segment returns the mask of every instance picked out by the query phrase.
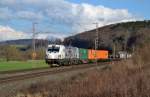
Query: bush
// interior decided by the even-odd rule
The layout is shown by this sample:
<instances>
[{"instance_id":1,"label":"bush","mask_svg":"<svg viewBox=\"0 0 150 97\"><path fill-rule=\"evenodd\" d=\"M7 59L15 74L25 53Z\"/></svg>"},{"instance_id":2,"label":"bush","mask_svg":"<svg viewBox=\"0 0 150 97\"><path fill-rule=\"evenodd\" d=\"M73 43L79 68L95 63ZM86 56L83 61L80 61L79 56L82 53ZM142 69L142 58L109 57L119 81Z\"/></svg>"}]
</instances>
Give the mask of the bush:
<instances>
[{"instance_id":1,"label":"bush","mask_svg":"<svg viewBox=\"0 0 150 97\"><path fill-rule=\"evenodd\" d=\"M19 49L14 45L3 45L5 46L0 46L0 50L1 48L0 53L0 58L2 59L6 59L6 61L22 61L31 60L32 58L33 50L31 49L26 50L28 51L22 51ZM37 55L35 59L40 60L45 58L45 49L40 49L36 50L36 53Z\"/></svg>"},{"instance_id":2,"label":"bush","mask_svg":"<svg viewBox=\"0 0 150 97\"><path fill-rule=\"evenodd\" d=\"M40 49L36 52L37 54L36 60L37 59L45 59L45 49Z\"/></svg>"},{"instance_id":3,"label":"bush","mask_svg":"<svg viewBox=\"0 0 150 97\"><path fill-rule=\"evenodd\" d=\"M23 59L22 55L23 56L22 52L18 50L15 46L7 45L3 46L1 46L1 57L0 55L1 58L5 58L7 60L5 61L18 60L23 60Z\"/></svg>"},{"instance_id":4,"label":"bush","mask_svg":"<svg viewBox=\"0 0 150 97\"><path fill-rule=\"evenodd\" d=\"M144 46L138 47L137 48L134 54L132 59L135 65L139 66L140 67L146 66L150 65L149 63L150 61L150 56L149 58L150 52L149 54L150 47L150 43L146 44L142 45Z\"/></svg>"}]
</instances>

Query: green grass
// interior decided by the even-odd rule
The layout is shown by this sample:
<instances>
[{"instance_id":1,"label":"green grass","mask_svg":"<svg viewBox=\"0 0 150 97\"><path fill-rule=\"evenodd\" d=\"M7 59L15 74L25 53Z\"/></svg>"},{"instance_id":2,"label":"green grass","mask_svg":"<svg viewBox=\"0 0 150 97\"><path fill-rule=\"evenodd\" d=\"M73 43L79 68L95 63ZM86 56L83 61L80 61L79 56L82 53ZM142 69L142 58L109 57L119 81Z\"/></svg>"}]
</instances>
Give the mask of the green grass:
<instances>
[{"instance_id":1,"label":"green grass","mask_svg":"<svg viewBox=\"0 0 150 97\"><path fill-rule=\"evenodd\" d=\"M45 62L44 60L33 60L35 61L31 60L33 61L7 61L9 62L4 61L0 61L0 72L2 71L6 71L21 70L30 69L37 68L48 67L48 66Z\"/></svg>"},{"instance_id":2,"label":"green grass","mask_svg":"<svg viewBox=\"0 0 150 97\"><path fill-rule=\"evenodd\" d=\"M17 48L24 48L28 46L26 45L11 45L9 46L13 46Z\"/></svg>"}]
</instances>

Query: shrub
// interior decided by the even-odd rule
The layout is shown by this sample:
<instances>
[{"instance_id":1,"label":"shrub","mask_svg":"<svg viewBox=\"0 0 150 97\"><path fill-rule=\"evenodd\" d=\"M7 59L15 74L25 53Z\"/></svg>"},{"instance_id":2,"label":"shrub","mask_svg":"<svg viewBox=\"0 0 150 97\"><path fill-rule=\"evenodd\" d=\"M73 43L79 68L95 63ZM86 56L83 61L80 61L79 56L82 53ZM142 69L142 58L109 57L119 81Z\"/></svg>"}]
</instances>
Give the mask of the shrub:
<instances>
[{"instance_id":1,"label":"shrub","mask_svg":"<svg viewBox=\"0 0 150 97\"><path fill-rule=\"evenodd\" d=\"M143 66L147 66L150 65L149 63L150 61L150 56L149 58L150 52L149 54L150 47L150 43L146 44L145 44L142 46L137 48L134 54L132 59L134 64L139 67L142 68Z\"/></svg>"}]
</instances>

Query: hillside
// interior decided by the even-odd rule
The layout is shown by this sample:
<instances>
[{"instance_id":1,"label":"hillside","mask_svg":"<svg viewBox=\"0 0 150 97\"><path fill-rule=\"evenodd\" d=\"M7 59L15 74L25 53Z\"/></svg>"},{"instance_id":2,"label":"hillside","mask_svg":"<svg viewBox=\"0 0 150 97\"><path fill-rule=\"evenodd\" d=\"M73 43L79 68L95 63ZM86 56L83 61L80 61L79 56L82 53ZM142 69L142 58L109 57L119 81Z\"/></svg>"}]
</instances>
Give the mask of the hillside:
<instances>
[{"instance_id":1,"label":"hillside","mask_svg":"<svg viewBox=\"0 0 150 97\"><path fill-rule=\"evenodd\" d=\"M138 46L144 43L149 42L150 42L150 21L148 20L146 21L141 21L131 22L123 23L113 24L102 27L101 27L98 29L99 33L99 49L112 49L114 44L116 45L117 50L122 50L126 49L128 50L132 50L133 47ZM64 40L64 44L68 45L70 44L74 46L85 48L94 48L94 44L96 33L96 29L88 31L73 36L68 37Z\"/></svg>"},{"instance_id":2,"label":"hillside","mask_svg":"<svg viewBox=\"0 0 150 97\"><path fill-rule=\"evenodd\" d=\"M0 42L0 45L31 45L32 43L32 39L19 39L17 40L9 40Z\"/></svg>"},{"instance_id":3,"label":"hillside","mask_svg":"<svg viewBox=\"0 0 150 97\"><path fill-rule=\"evenodd\" d=\"M0 46L5 45L9 45L22 46L26 46L30 48L32 47L33 39L20 39L16 40L12 40L2 41L0 42ZM53 39L55 38L47 40L43 39L35 39L35 42L36 48L42 48L40 47L44 48L48 46L46 45L53 43L57 43L57 44L61 42L61 40L57 39Z\"/></svg>"},{"instance_id":4,"label":"hillside","mask_svg":"<svg viewBox=\"0 0 150 97\"><path fill-rule=\"evenodd\" d=\"M112 50L115 44L117 50L124 50L126 49L130 51L137 46L139 46L143 44L144 43L150 42L150 20L146 20L148 21L140 21L123 23L113 24L102 27L101 27L98 29L99 33L99 49L107 49ZM64 39L64 45L70 45L82 48L94 48L96 33L96 29L94 29L92 30L77 34L78 35L71 36ZM0 41L0 45L5 45L3 44L10 45L26 45L31 47L32 45L32 39L22 39L18 40L12 40L1 42ZM48 43L60 43L62 42L58 39L52 40L52 39L48 41L46 40L40 39L36 39L36 45L37 47L41 46L46 47Z\"/></svg>"}]
</instances>

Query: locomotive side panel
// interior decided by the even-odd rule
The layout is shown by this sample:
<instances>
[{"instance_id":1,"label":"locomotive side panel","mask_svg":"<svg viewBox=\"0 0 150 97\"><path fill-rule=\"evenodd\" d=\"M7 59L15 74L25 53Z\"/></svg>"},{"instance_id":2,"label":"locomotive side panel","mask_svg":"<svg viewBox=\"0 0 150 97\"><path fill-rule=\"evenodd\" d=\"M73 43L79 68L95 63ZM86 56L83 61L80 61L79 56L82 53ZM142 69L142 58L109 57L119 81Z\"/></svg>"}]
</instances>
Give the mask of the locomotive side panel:
<instances>
[{"instance_id":1,"label":"locomotive side panel","mask_svg":"<svg viewBox=\"0 0 150 97\"><path fill-rule=\"evenodd\" d=\"M79 57L79 52L78 48L74 47L66 47L65 50L65 59L78 59Z\"/></svg>"},{"instance_id":2,"label":"locomotive side panel","mask_svg":"<svg viewBox=\"0 0 150 97\"><path fill-rule=\"evenodd\" d=\"M74 64L78 64L79 56L79 49L76 47L72 47L68 46L70 47L65 47L65 64L70 64L68 65Z\"/></svg>"}]
</instances>

